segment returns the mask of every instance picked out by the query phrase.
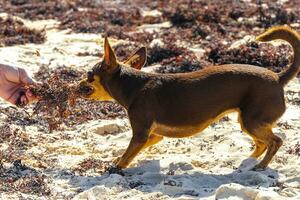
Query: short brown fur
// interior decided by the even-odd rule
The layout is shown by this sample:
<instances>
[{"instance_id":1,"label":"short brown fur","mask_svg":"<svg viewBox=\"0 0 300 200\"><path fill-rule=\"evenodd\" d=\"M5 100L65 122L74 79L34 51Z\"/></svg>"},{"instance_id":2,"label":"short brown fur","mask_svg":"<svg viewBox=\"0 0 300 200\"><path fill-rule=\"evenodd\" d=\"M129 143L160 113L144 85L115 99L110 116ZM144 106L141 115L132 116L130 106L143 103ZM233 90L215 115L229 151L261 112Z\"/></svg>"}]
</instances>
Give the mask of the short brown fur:
<instances>
[{"instance_id":1,"label":"short brown fur","mask_svg":"<svg viewBox=\"0 0 300 200\"><path fill-rule=\"evenodd\" d=\"M117 62L115 55L106 38L104 46L105 52L103 61L95 65L92 71L88 73L88 79L80 84L91 86L94 92L87 94L88 98L102 99L106 100L113 99L120 103L127 110L133 132L133 136L127 149L123 156L117 160L117 167L125 168L141 150L153 145L162 140L164 136L169 137L185 137L193 135L201 131L225 113L234 110L239 112L239 121L241 128L253 138L256 148L251 156L257 158L267 151L263 159L255 168L264 170L282 144L282 140L272 132L272 127L285 111L285 107L283 86L299 72L300 58L300 37L298 33L288 27L280 26L271 29L256 38L260 41L268 41L278 39L286 40L292 45L294 52L294 60L291 66L279 74L263 68L242 64L233 64L217 66L212 66L196 72L175 74L158 74L146 73L138 70L144 65L146 56L145 50L139 51L137 55L131 56L131 59L137 59L138 62L132 60L124 64Z\"/></svg>"}]
</instances>

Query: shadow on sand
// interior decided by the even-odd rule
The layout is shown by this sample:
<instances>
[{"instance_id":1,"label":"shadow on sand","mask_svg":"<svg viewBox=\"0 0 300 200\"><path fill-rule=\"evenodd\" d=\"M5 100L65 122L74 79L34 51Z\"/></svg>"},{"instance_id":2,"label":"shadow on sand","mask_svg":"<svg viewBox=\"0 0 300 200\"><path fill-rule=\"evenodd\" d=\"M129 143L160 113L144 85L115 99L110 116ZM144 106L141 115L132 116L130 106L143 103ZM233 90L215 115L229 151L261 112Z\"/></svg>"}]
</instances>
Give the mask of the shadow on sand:
<instances>
[{"instance_id":1,"label":"shadow on sand","mask_svg":"<svg viewBox=\"0 0 300 200\"><path fill-rule=\"evenodd\" d=\"M113 174L105 173L100 176L93 177L85 176L80 176L63 171L53 171L52 173L60 174L60 178L69 180L69 184L84 191L96 186L104 186L107 188L118 186L125 190L136 189L143 193L161 192L161 193L170 197L179 197L183 196L198 197L205 197L213 195L215 193L216 189L225 184L234 183L244 186L249 186L254 188L263 187L267 188L274 186L278 183L278 174L276 170L269 168L263 171L254 171L247 169L249 163L249 159L243 161L240 168L228 174L203 172L199 172L198 169L190 168L183 168L173 163L166 169L161 169L160 162L159 160L153 160L143 161L138 167L134 167L123 170L124 176L117 174Z\"/></svg>"}]
</instances>

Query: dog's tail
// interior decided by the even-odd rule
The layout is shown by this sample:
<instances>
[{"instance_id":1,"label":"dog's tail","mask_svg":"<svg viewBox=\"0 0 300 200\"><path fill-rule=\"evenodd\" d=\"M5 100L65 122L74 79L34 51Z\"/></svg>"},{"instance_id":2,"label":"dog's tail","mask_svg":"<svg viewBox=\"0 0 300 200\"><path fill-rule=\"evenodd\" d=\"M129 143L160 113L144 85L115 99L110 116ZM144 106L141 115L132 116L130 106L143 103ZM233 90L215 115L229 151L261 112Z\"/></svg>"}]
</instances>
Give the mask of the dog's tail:
<instances>
[{"instance_id":1,"label":"dog's tail","mask_svg":"<svg viewBox=\"0 0 300 200\"><path fill-rule=\"evenodd\" d=\"M294 56L292 64L285 70L281 72L278 74L279 78L279 83L283 85L285 85L300 72L300 34L296 31L287 26L277 26L268 30L264 33L255 38L257 39L256 40L264 42L279 39L287 41L292 47L294 52Z\"/></svg>"}]
</instances>

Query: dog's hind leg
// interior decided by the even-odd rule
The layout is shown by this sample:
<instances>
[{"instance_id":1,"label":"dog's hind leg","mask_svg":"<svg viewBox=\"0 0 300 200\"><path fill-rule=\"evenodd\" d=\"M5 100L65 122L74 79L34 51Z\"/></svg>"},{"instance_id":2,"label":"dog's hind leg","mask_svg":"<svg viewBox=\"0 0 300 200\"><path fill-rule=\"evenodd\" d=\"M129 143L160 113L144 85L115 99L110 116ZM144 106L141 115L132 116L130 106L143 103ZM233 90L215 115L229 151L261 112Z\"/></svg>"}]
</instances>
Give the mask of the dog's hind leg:
<instances>
[{"instance_id":1,"label":"dog's hind leg","mask_svg":"<svg viewBox=\"0 0 300 200\"><path fill-rule=\"evenodd\" d=\"M285 111L285 104L283 94L283 89L280 87L270 87L264 88L263 84L260 89L256 88L253 94L247 97L240 109L240 122L242 129L246 131L254 140L256 147L255 151L253 152L251 156L256 158L263 154L265 150L267 150L262 160L254 169L262 169L266 168L282 144L282 140L277 136L273 134L272 128L275 123L282 115Z\"/></svg>"},{"instance_id":2,"label":"dog's hind leg","mask_svg":"<svg viewBox=\"0 0 300 200\"><path fill-rule=\"evenodd\" d=\"M258 158L265 152L267 148L266 144L260 140L255 137L255 134L253 134L246 129L244 125L243 119L242 118L240 114L239 118L239 122L241 126L241 129L245 132L250 136L251 136L253 140L255 145L255 149L254 152L249 156L251 157Z\"/></svg>"},{"instance_id":3,"label":"dog's hind leg","mask_svg":"<svg viewBox=\"0 0 300 200\"><path fill-rule=\"evenodd\" d=\"M267 151L262 161L256 166L255 165L255 169L265 169L272 159L282 144L282 140L277 136L273 134L272 130L272 126L269 124L263 124L256 119L254 120L250 118L248 118L244 116L243 118L242 116L242 126L243 128L254 140L256 147L255 151L253 152L251 156L257 158L264 153L264 152L267 148Z\"/></svg>"},{"instance_id":4,"label":"dog's hind leg","mask_svg":"<svg viewBox=\"0 0 300 200\"><path fill-rule=\"evenodd\" d=\"M283 142L278 136L274 135L271 128L269 127L265 127L258 129L258 132L262 133L260 139L265 143L267 147L267 151L262 161L257 165L255 167L256 170L263 169L265 169L272 159L273 157L281 146Z\"/></svg>"}]
</instances>

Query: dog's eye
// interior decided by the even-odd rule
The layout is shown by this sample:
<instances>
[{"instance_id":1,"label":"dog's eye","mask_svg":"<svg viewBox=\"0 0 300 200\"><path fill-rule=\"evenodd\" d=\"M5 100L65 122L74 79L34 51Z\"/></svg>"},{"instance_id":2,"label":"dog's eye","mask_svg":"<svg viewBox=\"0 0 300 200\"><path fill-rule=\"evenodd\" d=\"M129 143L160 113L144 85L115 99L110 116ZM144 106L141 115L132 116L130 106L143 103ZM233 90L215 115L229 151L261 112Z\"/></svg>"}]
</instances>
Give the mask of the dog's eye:
<instances>
[{"instance_id":1,"label":"dog's eye","mask_svg":"<svg viewBox=\"0 0 300 200\"><path fill-rule=\"evenodd\" d=\"M93 72L89 71L88 73L87 71L87 81L89 82L93 82L94 81L94 77Z\"/></svg>"}]
</instances>

